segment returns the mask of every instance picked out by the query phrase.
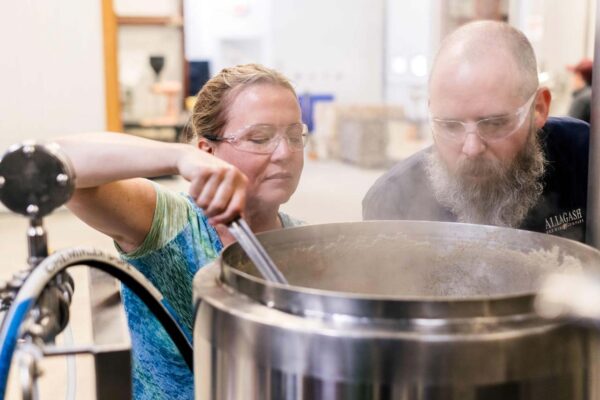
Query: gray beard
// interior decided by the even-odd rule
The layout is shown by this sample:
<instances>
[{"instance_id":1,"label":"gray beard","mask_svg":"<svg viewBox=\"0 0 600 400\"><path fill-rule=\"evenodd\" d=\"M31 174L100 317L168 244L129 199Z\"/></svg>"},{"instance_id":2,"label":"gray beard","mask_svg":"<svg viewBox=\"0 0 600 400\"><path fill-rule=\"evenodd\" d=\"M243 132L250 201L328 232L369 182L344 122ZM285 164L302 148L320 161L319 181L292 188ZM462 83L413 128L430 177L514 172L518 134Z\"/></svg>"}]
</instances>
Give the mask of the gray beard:
<instances>
[{"instance_id":1,"label":"gray beard","mask_svg":"<svg viewBox=\"0 0 600 400\"><path fill-rule=\"evenodd\" d=\"M525 147L516 157L512 163L506 166L496 160L477 159L473 160L461 160L456 172L452 174L435 149L426 157L426 171L438 202L452 211L461 222L512 227L518 227L535 204L543 191L543 184L540 179L544 175L546 162L536 131L532 129ZM475 175L488 177L480 181L469 181L466 177Z\"/></svg>"}]
</instances>

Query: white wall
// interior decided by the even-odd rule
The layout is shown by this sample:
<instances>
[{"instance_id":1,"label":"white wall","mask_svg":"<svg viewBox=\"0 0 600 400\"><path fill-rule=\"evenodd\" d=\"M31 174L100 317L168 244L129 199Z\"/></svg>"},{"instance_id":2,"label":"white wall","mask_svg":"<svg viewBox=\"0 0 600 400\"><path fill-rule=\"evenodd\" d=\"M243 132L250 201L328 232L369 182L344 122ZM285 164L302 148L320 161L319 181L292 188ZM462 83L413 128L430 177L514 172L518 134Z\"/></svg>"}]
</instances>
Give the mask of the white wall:
<instances>
[{"instance_id":1,"label":"white wall","mask_svg":"<svg viewBox=\"0 0 600 400\"><path fill-rule=\"evenodd\" d=\"M178 7L178 1L170 0L113 0L113 7L116 15L152 16L157 16L162 17L172 15L178 15L179 12Z\"/></svg>"},{"instance_id":2,"label":"white wall","mask_svg":"<svg viewBox=\"0 0 600 400\"><path fill-rule=\"evenodd\" d=\"M596 30L596 25L597 7L600 7L598 0L587 0L588 4L587 10L588 10L587 32L588 38L587 42L586 55L589 58L593 59L594 53L595 34Z\"/></svg>"},{"instance_id":3,"label":"white wall","mask_svg":"<svg viewBox=\"0 0 600 400\"><path fill-rule=\"evenodd\" d=\"M596 0L572 0L568 1L556 0L512 0L511 23L525 32L535 48L539 69L548 77L548 81L543 83L548 84L552 90L553 98L551 114L556 115L562 115L566 113L571 100L571 89L569 85L569 74L565 66L575 64L582 58L592 56L593 43L594 21L593 15L595 11Z\"/></svg>"},{"instance_id":4,"label":"white wall","mask_svg":"<svg viewBox=\"0 0 600 400\"><path fill-rule=\"evenodd\" d=\"M105 105L101 14L100 1L63 0L58 1L20 0L0 2L0 47L2 54L0 69L0 151L4 151L10 144L29 138L46 139L54 136L84 131L105 129Z\"/></svg>"},{"instance_id":5,"label":"white wall","mask_svg":"<svg viewBox=\"0 0 600 400\"><path fill-rule=\"evenodd\" d=\"M364 103L377 103L383 101L383 34L384 2L380 0L348 0L342 1L304 0L274 0L273 46L272 59L273 66L290 76L297 86L298 91L323 92L332 92L340 102Z\"/></svg>"},{"instance_id":6,"label":"white wall","mask_svg":"<svg viewBox=\"0 0 600 400\"><path fill-rule=\"evenodd\" d=\"M254 61L277 68L292 79L299 92L333 93L337 100L344 102L367 103L380 102L382 98L383 26L383 0L346 0L342 2L330 0L187 0L185 4L186 44L186 54L189 59L210 59L213 74L225 66L237 63Z\"/></svg>"},{"instance_id":7,"label":"white wall","mask_svg":"<svg viewBox=\"0 0 600 400\"><path fill-rule=\"evenodd\" d=\"M400 2L393 0L386 0L386 46L385 59L386 65L385 98L389 103L401 105L410 119L421 120L426 119L427 107L427 83L429 71L439 43L439 25L441 20L438 7L436 7L437 0L424 0L412 2Z\"/></svg>"},{"instance_id":8,"label":"white wall","mask_svg":"<svg viewBox=\"0 0 600 400\"><path fill-rule=\"evenodd\" d=\"M271 31L271 8L272 0L248 0L244 1L236 0L185 0L184 5L185 15L186 57L190 60L211 60L211 73L214 74L224 67L239 63L254 62L266 63L267 55L266 45Z\"/></svg>"}]
</instances>

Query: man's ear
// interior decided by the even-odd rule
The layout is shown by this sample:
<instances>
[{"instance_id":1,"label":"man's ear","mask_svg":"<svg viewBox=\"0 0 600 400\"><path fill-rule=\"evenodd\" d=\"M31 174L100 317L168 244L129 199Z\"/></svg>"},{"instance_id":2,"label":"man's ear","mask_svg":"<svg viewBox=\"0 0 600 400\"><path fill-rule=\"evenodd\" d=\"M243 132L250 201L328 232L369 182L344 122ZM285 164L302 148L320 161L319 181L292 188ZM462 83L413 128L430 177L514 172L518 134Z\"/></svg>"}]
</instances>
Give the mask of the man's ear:
<instances>
[{"instance_id":1,"label":"man's ear","mask_svg":"<svg viewBox=\"0 0 600 400\"><path fill-rule=\"evenodd\" d=\"M198 148L202 151L204 151L210 154L214 154L214 148L212 144L207 140L203 138L200 138L198 142Z\"/></svg>"},{"instance_id":2,"label":"man's ear","mask_svg":"<svg viewBox=\"0 0 600 400\"><path fill-rule=\"evenodd\" d=\"M546 87L541 87L535 101L534 110L535 115L534 118L534 123L537 129L541 129L545 124L548 118L551 101L552 96L550 90Z\"/></svg>"}]
</instances>

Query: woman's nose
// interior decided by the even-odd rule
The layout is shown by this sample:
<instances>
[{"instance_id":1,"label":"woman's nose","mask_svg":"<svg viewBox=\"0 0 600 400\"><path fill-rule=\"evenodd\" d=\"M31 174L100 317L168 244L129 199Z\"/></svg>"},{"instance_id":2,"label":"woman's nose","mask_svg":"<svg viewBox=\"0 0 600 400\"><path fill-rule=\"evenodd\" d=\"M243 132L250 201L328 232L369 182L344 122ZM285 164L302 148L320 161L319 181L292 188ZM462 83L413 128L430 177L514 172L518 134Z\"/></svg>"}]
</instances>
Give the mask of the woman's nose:
<instances>
[{"instance_id":1,"label":"woman's nose","mask_svg":"<svg viewBox=\"0 0 600 400\"><path fill-rule=\"evenodd\" d=\"M284 135L280 135L277 144L274 150L273 149L272 157L275 158L283 158L288 156L291 152L291 150L289 142L290 139L286 136Z\"/></svg>"},{"instance_id":2,"label":"woman's nose","mask_svg":"<svg viewBox=\"0 0 600 400\"><path fill-rule=\"evenodd\" d=\"M463 144L462 151L466 156L471 157L475 157L479 155L485 151L486 147L486 143L480 138L478 134L474 132L471 132L466 135L465 140Z\"/></svg>"}]
</instances>

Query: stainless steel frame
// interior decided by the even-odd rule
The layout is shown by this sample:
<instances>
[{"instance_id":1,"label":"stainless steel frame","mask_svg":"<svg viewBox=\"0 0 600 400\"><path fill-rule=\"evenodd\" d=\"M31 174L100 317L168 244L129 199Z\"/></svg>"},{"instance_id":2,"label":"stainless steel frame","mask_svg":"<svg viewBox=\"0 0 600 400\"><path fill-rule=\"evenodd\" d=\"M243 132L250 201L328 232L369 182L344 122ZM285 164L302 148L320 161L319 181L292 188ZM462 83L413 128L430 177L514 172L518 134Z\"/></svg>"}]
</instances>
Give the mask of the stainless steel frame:
<instances>
[{"instance_id":1,"label":"stainless steel frame","mask_svg":"<svg viewBox=\"0 0 600 400\"><path fill-rule=\"evenodd\" d=\"M596 2L596 24L594 50L593 84L592 93L591 122L591 128L589 158L588 189L587 221L587 227L586 242L592 246L600 249L600 2Z\"/></svg>"}]
</instances>

